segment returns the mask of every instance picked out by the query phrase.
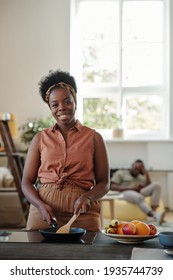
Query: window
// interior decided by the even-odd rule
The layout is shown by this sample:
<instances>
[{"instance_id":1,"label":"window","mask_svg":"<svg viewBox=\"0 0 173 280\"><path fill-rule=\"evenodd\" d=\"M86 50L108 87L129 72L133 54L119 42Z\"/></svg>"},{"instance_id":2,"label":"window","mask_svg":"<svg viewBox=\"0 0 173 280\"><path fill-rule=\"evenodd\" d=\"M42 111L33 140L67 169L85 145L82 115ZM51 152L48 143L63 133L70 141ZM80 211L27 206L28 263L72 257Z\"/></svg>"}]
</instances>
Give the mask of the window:
<instances>
[{"instance_id":1,"label":"window","mask_svg":"<svg viewBox=\"0 0 173 280\"><path fill-rule=\"evenodd\" d=\"M167 68L168 70L167 57L168 52L167 45L167 4L167 0L126 0L77 0L73 2L71 42L71 72L75 75L78 85L78 117L85 124L98 130L106 131L106 133L115 126L115 120L116 116L121 117L126 137L168 138L168 123L167 114L169 106Z\"/></svg>"}]
</instances>

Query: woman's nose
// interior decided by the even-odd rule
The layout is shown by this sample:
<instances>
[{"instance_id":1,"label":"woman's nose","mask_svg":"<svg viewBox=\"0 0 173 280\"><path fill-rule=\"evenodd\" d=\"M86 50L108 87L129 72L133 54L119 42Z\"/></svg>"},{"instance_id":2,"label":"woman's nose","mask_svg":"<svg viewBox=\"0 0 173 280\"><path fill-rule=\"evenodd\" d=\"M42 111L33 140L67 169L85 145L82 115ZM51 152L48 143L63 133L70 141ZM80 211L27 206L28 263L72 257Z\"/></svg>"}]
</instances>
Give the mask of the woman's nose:
<instances>
[{"instance_id":1,"label":"woman's nose","mask_svg":"<svg viewBox=\"0 0 173 280\"><path fill-rule=\"evenodd\" d=\"M62 103L60 103L58 107L58 110L64 110L65 108L64 104Z\"/></svg>"}]
</instances>

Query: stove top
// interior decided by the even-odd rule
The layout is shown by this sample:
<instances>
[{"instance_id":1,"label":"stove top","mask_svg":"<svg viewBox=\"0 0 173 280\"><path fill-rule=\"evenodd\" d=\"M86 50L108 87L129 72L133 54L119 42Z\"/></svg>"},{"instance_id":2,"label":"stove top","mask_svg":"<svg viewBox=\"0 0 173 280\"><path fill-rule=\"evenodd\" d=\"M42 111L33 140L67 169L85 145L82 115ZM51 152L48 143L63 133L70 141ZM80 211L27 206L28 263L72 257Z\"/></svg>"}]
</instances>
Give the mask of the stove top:
<instances>
[{"instance_id":1,"label":"stove top","mask_svg":"<svg viewBox=\"0 0 173 280\"><path fill-rule=\"evenodd\" d=\"M64 243L83 244L88 244L92 245L94 241L97 234L98 233L93 232L89 232L87 231L85 235L81 236L83 237L76 240L67 240L63 242L62 240L60 241L53 241L45 239L38 231L26 231L22 230L16 231L9 230L11 231L6 230L4 231L0 231L0 243L5 242L10 243L22 243L20 242L27 243Z\"/></svg>"}]
</instances>

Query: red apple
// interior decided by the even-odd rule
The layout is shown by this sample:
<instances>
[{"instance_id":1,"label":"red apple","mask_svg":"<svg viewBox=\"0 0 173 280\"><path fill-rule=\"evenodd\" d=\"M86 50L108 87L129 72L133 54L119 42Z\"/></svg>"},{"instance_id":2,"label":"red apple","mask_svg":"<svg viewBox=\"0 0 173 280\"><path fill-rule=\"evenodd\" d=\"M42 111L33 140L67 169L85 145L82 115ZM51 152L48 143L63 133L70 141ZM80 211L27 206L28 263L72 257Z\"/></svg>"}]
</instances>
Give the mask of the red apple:
<instances>
[{"instance_id":1,"label":"red apple","mask_svg":"<svg viewBox=\"0 0 173 280\"><path fill-rule=\"evenodd\" d=\"M126 235L135 235L136 231L136 227L133 223L129 222L130 223L125 224L123 228L122 229L123 233Z\"/></svg>"},{"instance_id":2,"label":"red apple","mask_svg":"<svg viewBox=\"0 0 173 280\"><path fill-rule=\"evenodd\" d=\"M153 224L148 224L148 225L150 229L150 235L155 235L157 233L157 229L155 225Z\"/></svg>"}]
</instances>

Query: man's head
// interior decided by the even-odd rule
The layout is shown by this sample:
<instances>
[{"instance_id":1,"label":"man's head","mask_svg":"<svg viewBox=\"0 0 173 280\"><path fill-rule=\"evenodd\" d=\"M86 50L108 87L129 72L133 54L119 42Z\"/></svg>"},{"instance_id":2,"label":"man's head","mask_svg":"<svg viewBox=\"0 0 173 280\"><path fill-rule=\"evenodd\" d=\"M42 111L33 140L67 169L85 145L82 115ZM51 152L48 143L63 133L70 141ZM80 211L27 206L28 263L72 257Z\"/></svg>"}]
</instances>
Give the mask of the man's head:
<instances>
[{"instance_id":1,"label":"man's head","mask_svg":"<svg viewBox=\"0 0 173 280\"><path fill-rule=\"evenodd\" d=\"M137 177L139 174L143 174L144 164L142 160L139 159L135 161L132 165L130 170L131 174L133 177Z\"/></svg>"}]
</instances>

